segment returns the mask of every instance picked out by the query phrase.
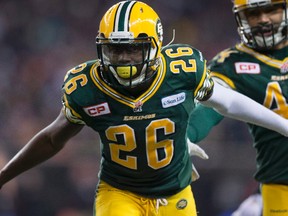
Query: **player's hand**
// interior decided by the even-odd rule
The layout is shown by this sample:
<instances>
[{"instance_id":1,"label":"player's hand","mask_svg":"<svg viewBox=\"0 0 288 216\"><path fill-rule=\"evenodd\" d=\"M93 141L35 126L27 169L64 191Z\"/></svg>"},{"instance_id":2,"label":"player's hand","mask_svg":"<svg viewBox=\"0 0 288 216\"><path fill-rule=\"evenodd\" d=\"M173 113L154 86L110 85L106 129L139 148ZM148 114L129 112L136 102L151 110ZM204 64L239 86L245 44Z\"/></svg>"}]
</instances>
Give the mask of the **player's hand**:
<instances>
[{"instance_id":1,"label":"player's hand","mask_svg":"<svg viewBox=\"0 0 288 216\"><path fill-rule=\"evenodd\" d=\"M191 156L197 156L203 159L208 159L209 157L203 149L196 144L192 143L187 137L187 142L189 154ZM192 181L195 181L200 178L200 176L198 172L193 163L192 164Z\"/></svg>"},{"instance_id":2,"label":"player's hand","mask_svg":"<svg viewBox=\"0 0 288 216\"><path fill-rule=\"evenodd\" d=\"M203 149L196 144L192 143L187 137L187 142L189 154L191 156L197 156L203 159L209 159L209 157Z\"/></svg>"},{"instance_id":3,"label":"player's hand","mask_svg":"<svg viewBox=\"0 0 288 216\"><path fill-rule=\"evenodd\" d=\"M192 164L192 182L193 182L199 179L200 177L199 173L198 172L193 163Z\"/></svg>"}]
</instances>

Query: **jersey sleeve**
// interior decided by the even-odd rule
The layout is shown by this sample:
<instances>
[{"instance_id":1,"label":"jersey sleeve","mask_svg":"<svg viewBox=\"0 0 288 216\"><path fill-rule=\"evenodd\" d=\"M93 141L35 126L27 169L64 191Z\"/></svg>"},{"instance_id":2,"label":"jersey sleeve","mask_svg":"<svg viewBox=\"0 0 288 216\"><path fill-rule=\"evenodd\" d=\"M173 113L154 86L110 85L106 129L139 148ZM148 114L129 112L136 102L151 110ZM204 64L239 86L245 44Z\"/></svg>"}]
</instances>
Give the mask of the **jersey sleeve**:
<instances>
[{"instance_id":1,"label":"jersey sleeve","mask_svg":"<svg viewBox=\"0 0 288 216\"><path fill-rule=\"evenodd\" d=\"M187 139L188 137L191 142L197 143L204 139L209 133L213 127L219 123L224 117L212 108L207 107L200 104L198 104L195 109L194 109L190 115L188 123L187 132Z\"/></svg>"},{"instance_id":2,"label":"jersey sleeve","mask_svg":"<svg viewBox=\"0 0 288 216\"><path fill-rule=\"evenodd\" d=\"M65 116L71 123L80 124L85 124L85 123L78 111L79 107L77 103L76 104L77 99L74 100L74 97L78 98L78 91L77 82L82 82L86 81L86 76L82 73L85 73L85 68L89 68L88 67L90 63L86 62L79 65L73 68L67 72L64 81L62 88L63 93L62 102L62 111Z\"/></svg>"},{"instance_id":3,"label":"jersey sleeve","mask_svg":"<svg viewBox=\"0 0 288 216\"><path fill-rule=\"evenodd\" d=\"M202 78L199 84L196 89L195 94L195 99L199 101L204 101L208 99L211 95L213 91L213 88L214 84L213 80L210 75L210 74L205 65L205 67Z\"/></svg>"},{"instance_id":4,"label":"jersey sleeve","mask_svg":"<svg viewBox=\"0 0 288 216\"><path fill-rule=\"evenodd\" d=\"M196 49L194 52L195 55L198 60L197 63L197 69L198 67L197 74L197 78L196 83L197 81L197 86L195 90L194 95L195 99L199 101L204 101L208 99L211 95L213 91L213 89L214 83L212 78L211 77L210 72L207 67L207 62L202 55L202 53Z\"/></svg>"},{"instance_id":5,"label":"jersey sleeve","mask_svg":"<svg viewBox=\"0 0 288 216\"><path fill-rule=\"evenodd\" d=\"M65 116L68 120L68 121L72 123L84 125L85 123L82 119L80 115L74 110L73 109L73 108L69 106L69 101L68 103L67 97L64 92L64 95L62 99L62 111Z\"/></svg>"}]
</instances>

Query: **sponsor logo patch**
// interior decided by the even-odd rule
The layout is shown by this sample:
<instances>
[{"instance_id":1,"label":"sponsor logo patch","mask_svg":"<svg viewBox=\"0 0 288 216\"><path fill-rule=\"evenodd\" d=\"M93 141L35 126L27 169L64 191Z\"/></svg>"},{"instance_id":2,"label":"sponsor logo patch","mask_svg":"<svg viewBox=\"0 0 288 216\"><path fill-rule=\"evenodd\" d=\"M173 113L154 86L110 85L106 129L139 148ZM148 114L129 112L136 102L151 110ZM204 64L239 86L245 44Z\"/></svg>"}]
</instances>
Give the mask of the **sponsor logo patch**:
<instances>
[{"instance_id":1,"label":"sponsor logo patch","mask_svg":"<svg viewBox=\"0 0 288 216\"><path fill-rule=\"evenodd\" d=\"M178 105L179 104L184 102L186 98L186 94L184 92L174 95L169 96L161 99L163 109L164 108L166 108Z\"/></svg>"},{"instance_id":2,"label":"sponsor logo patch","mask_svg":"<svg viewBox=\"0 0 288 216\"><path fill-rule=\"evenodd\" d=\"M99 116L111 113L110 109L107 102L104 103L96 105L88 106L90 107L85 107L83 108L86 113L90 116L95 117L95 116Z\"/></svg>"},{"instance_id":3,"label":"sponsor logo patch","mask_svg":"<svg viewBox=\"0 0 288 216\"><path fill-rule=\"evenodd\" d=\"M178 210L182 210L182 209L186 208L187 204L188 203L186 199L182 199L178 201L176 205L176 207Z\"/></svg>"},{"instance_id":4,"label":"sponsor logo patch","mask_svg":"<svg viewBox=\"0 0 288 216\"><path fill-rule=\"evenodd\" d=\"M260 65L256 63L244 62L239 62L235 63L235 65L236 73L241 74L260 74Z\"/></svg>"}]
</instances>

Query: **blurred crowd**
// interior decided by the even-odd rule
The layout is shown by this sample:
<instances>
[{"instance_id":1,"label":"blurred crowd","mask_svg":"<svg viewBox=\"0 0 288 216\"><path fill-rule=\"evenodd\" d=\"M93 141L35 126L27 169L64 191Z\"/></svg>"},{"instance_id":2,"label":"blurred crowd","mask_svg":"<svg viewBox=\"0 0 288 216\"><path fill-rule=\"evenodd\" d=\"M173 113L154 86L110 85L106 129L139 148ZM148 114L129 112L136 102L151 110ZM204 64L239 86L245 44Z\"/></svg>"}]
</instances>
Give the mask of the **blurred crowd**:
<instances>
[{"instance_id":1,"label":"blurred crowd","mask_svg":"<svg viewBox=\"0 0 288 216\"><path fill-rule=\"evenodd\" d=\"M0 0L0 104L1 108L0 123L0 168L12 158L35 133L48 124L57 116L61 106L61 88L65 74L71 68L85 61L96 58L95 37L97 35L98 25L105 11L117 1L113 0L24 0ZM39 215L40 211L42 216L91 216L100 158L98 136L87 127L69 143L63 151L53 158L38 167L28 171L6 185L0 192L0 216L24 216ZM201 176L200 180L192 184L193 190L200 215L207 216L224 215L226 211L233 210L256 186L252 176L255 168L255 155L246 126L242 123L227 119L213 130L210 135L200 144L210 156L209 161L193 158ZM164 27L164 44L169 43L173 37L173 30L175 30L175 42L188 43L201 50L208 61L220 51L234 44L238 39L235 21L232 12L232 4L230 0L221 1L209 0L155 0L146 2L150 4L160 16Z\"/></svg>"}]
</instances>

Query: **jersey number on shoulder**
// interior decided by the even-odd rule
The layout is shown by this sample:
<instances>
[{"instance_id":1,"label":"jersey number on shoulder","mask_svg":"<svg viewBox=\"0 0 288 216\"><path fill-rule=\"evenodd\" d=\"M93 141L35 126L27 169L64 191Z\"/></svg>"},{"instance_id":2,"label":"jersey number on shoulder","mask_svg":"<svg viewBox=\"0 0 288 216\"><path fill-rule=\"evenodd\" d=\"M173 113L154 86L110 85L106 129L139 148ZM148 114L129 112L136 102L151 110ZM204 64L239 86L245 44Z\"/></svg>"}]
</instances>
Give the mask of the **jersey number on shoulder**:
<instances>
[{"instance_id":1,"label":"jersey number on shoulder","mask_svg":"<svg viewBox=\"0 0 288 216\"><path fill-rule=\"evenodd\" d=\"M74 77L68 81L67 82L64 87L66 93L69 94L70 94L77 89L77 85L80 85L82 87L87 84L87 78L85 74L81 74L79 75ZM86 63L83 63L72 69L68 71L66 76L65 76L64 80L66 80L69 74L76 74L82 71L87 65Z\"/></svg>"},{"instance_id":2,"label":"jersey number on shoulder","mask_svg":"<svg viewBox=\"0 0 288 216\"><path fill-rule=\"evenodd\" d=\"M173 144L173 140L163 140L161 141L157 140L157 134L159 130L164 131L165 135L175 133L175 127L174 123L168 119L153 120L146 128L145 133L146 147L146 151L148 166L154 169L159 169L164 167L168 165L171 161L173 156L174 148ZM117 126L113 126L109 127L106 131L106 135L107 139L114 142L109 144L111 156L112 161L128 168L136 170L137 168L137 158L133 156L129 156L128 152L129 153L137 148L136 137L134 129L127 125L121 125ZM158 152L160 151L165 152L165 157L160 158ZM121 140L124 140L124 144L117 143Z\"/></svg>"},{"instance_id":3,"label":"jersey number on shoulder","mask_svg":"<svg viewBox=\"0 0 288 216\"><path fill-rule=\"evenodd\" d=\"M288 105L284 96L283 95L282 90L278 82L269 82L266 89L266 94L264 102L264 106L272 110L278 114L284 117L284 118L288 118ZM276 108L273 107L276 106Z\"/></svg>"},{"instance_id":4,"label":"jersey number on shoulder","mask_svg":"<svg viewBox=\"0 0 288 216\"><path fill-rule=\"evenodd\" d=\"M172 60L170 63L170 68L172 73L179 73L180 71L179 67L180 68L185 72L196 72L197 70L196 60L194 59L180 59L178 60ZM193 53L193 49L189 47L179 47L175 50L171 48L165 51L166 55L172 59L175 58L182 56L191 56Z\"/></svg>"}]
</instances>

